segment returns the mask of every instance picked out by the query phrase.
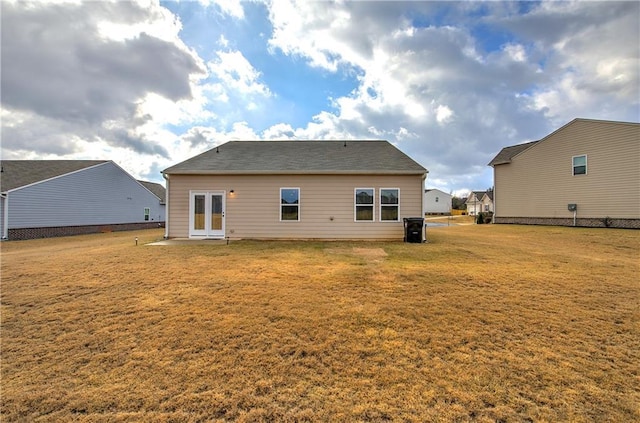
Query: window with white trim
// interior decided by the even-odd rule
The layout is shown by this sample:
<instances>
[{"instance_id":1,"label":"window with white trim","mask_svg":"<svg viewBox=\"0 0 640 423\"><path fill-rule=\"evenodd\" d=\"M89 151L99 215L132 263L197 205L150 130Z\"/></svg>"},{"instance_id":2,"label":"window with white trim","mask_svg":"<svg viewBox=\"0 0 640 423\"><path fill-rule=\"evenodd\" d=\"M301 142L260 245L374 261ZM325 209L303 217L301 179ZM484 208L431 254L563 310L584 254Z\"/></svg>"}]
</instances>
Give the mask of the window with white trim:
<instances>
[{"instance_id":1,"label":"window with white trim","mask_svg":"<svg viewBox=\"0 0 640 423\"><path fill-rule=\"evenodd\" d=\"M399 221L399 188L380 188L380 221Z\"/></svg>"},{"instance_id":2,"label":"window with white trim","mask_svg":"<svg viewBox=\"0 0 640 423\"><path fill-rule=\"evenodd\" d=\"M580 175L587 174L587 156L585 155L581 155L579 156L575 156L572 158L573 170L573 175Z\"/></svg>"},{"instance_id":3,"label":"window with white trim","mask_svg":"<svg viewBox=\"0 0 640 423\"><path fill-rule=\"evenodd\" d=\"M354 195L355 221L374 221L374 188L355 188Z\"/></svg>"},{"instance_id":4,"label":"window with white trim","mask_svg":"<svg viewBox=\"0 0 640 423\"><path fill-rule=\"evenodd\" d=\"M280 188L280 221L300 221L300 188Z\"/></svg>"},{"instance_id":5,"label":"window with white trim","mask_svg":"<svg viewBox=\"0 0 640 423\"><path fill-rule=\"evenodd\" d=\"M150 209L149 207L145 207L144 210L144 221L149 221L150 219Z\"/></svg>"}]
</instances>

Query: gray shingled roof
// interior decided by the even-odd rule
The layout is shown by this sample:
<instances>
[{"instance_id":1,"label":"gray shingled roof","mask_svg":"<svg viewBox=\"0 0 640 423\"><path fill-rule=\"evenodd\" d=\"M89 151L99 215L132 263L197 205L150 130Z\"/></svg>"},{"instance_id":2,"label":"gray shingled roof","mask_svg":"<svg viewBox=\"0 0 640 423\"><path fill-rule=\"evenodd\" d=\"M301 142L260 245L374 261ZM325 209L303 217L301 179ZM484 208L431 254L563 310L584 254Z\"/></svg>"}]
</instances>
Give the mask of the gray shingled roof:
<instances>
[{"instance_id":1,"label":"gray shingled roof","mask_svg":"<svg viewBox=\"0 0 640 423\"><path fill-rule=\"evenodd\" d=\"M486 192L487 191L471 191L471 192L467 198L467 199L472 196L470 195L473 194L479 202L481 200L483 196Z\"/></svg>"},{"instance_id":2,"label":"gray shingled roof","mask_svg":"<svg viewBox=\"0 0 640 423\"><path fill-rule=\"evenodd\" d=\"M492 202L493 200L493 190L489 190L484 193L489 197L489 198Z\"/></svg>"},{"instance_id":3,"label":"gray shingled roof","mask_svg":"<svg viewBox=\"0 0 640 423\"><path fill-rule=\"evenodd\" d=\"M294 174L301 173L326 174L425 174L427 170L387 141L231 141L164 170L164 174L246 174L277 173Z\"/></svg>"},{"instance_id":4,"label":"gray shingled roof","mask_svg":"<svg viewBox=\"0 0 640 423\"><path fill-rule=\"evenodd\" d=\"M503 148L498 154L488 165L491 166L502 164L510 163L512 158L518 154L526 150L534 145L540 141L533 141L531 142L525 143L507 147Z\"/></svg>"},{"instance_id":5,"label":"gray shingled roof","mask_svg":"<svg viewBox=\"0 0 640 423\"><path fill-rule=\"evenodd\" d=\"M38 182L42 181L107 162L104 160L2 160L0 163L0 192L4 192Z\"/></svg>"},{"instance_id":6,"label":"gray shingled roof","mask_svg":"<svg viewBox=\"0 0 640 423\"><path fill-rule=\"evenodd\" d=\"M137 180L141 184L155 195L161 200L161 203L164 203L166 199L166 191L165 187L158 183L151 182L147 181Z\"/></svg>"}]
</instances>

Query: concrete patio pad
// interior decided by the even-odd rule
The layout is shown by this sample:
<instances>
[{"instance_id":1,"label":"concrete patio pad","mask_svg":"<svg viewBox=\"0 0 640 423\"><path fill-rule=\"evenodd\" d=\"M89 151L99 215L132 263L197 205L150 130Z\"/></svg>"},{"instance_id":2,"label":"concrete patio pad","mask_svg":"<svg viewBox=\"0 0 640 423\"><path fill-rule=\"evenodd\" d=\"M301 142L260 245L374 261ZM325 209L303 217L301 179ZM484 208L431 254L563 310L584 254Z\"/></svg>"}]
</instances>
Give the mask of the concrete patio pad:
<instances>
[{"instance_id":1,"label":"concrete patio pad","mask_svg":"<svg viewBox=\"0 0 640 423\"><path fill-rule=\"evenodd\" d=\"M200 239L178 238L173 238L171 239L167 239L151 243L145 245L153 246L164 245L164 246L169 245L222 245L227 243L227 239Z\"/></svg>"}]
</instances>

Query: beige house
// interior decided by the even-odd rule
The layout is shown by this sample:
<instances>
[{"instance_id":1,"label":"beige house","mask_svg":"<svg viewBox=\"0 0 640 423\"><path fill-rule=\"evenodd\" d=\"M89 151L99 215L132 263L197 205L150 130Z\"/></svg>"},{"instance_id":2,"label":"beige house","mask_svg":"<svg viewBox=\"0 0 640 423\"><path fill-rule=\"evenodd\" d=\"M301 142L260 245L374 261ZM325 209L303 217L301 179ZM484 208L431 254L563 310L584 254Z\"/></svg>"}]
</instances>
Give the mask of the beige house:
<instances>
[{"instance_id":1,"label":"beige house","mask_svg":"<svg viewBox=\"0 0 640 423\"><path fill-rule=\"evenodd\" d=\"M379 239L402 240L404 236L404 217L423 217L423 194L427 170L386 141L232 141L164 170L163 174L167 182L167 209L166 238L293 239Z\"/></svg>"},{"instance_id":2,"label":"beige house","mask_svg":"<svg viewBox=\"0 0 640 423\"><path fill-rule=\"evenodd\" d=\"M495 223L536 224L578 226L603 226L640 228L640 124L623 122L583 119L575 119L541 140L504 148L489 164L494 170Z\"/></svg>"},{"instance_id":3,"label":"beige house","mask_svg":"<svg viewBox=\"0 0 640 423\"><path fill-rule=\"evenodd\" d=\"M493 201L493 192L489 190L485 191L471 191L466 200L466 204L467 214L473 216L477 215L482 212L482 213L493 212L494 208Z\"/></svg>"}]
</instances>

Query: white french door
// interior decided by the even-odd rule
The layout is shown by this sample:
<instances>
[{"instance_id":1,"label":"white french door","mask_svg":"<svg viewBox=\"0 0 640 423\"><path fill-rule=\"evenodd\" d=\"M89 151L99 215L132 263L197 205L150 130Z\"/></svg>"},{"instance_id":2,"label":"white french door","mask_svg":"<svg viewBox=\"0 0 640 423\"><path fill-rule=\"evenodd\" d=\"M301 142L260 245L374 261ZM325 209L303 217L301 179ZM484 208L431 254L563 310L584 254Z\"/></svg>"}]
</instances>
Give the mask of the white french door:
<instances>
[{"instance_id":1,"label":"white french door","mask_svg":"<svg viewBox=\"0 0 640 423\"><path fill-rule=\"evenodd\" d=\"M216 238L224 238L225 234L225 191L216 191L204 192L190 191L190 214L189 223L190 227L189 232L189 237Z\"/></svg>"}]
</instances>

